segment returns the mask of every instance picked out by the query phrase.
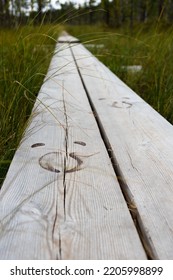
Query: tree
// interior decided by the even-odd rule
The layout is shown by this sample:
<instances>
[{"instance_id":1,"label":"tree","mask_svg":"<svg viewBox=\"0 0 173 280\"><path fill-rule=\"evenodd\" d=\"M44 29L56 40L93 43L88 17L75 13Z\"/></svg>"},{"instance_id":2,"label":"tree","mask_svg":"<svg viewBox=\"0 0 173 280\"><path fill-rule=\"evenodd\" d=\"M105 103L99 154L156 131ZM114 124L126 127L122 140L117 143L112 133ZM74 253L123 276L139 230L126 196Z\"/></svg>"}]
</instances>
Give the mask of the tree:
<instances>
[{"instance_id":1,"label":"tree","mask_svg":"<svg viewBox=\"0 0 173 280\"><path fill-rule=\"evenodd\" d=\"M110 4L109 0L101 0L101 7L103 8L104 12L104 22L107 23L105 24L109 26L110 24Z\"/></svg>"},{"instance_id":2,"label":"tree","mask_svg":"<svg viewBox=\"0 0 173 280\"><path fill-rule=\"evenodd\" d=\"M132 32L134 21L134 0L130 0L130 28Z\"/></svg>"},{"instance_id":3,"label":"tree","mask_svg":"<svg viewBox=\"0 0 173 280\"><path fill-rule=\"evenodd\" d=\"M140 0L139 3L139 21L141 22L145 22L147 17L147 0Z\"/></svg>"},{"instance_id":4,"label":"tree","mask_svg":"<svg viewBox=\"0 0 173 280\"><path fill-rule=\"evenodd\" d=\"M38 18L40 23L42 21L42 17L43 9L49 4L50 6L51 1L49 0L37 0L36 3L37 1L38 11Z\"/></svg>"},{"instance_id":5,"label":"tree","mask_svg":"<svg viewBox=\"0 0 173 280\"><path fill-rule=\"evenodd\" d=\"M0 0L0 22L2 25L3 19L3 7L4 9L3 4L3 0Z\"/></svg>"},{"instance_id":6,"label":"tree","mask_svg":"<svg viewBox=\"0 0 173 280\"><path fill-rule=\"evenodd\" d=\"M124 7L124 1L122 0L113 0L112 3L112 10L111 8L112 14L112 25L118 27L122 24L123 18L123 14L124 16L125 10L123 9Z\"/></svg>"},{"instance_id":7,"label":"tree","mask_svg":"<svg viewBox=\"0 0 173 280\"><path fill-rule=\"evenodd\" d=\"M166 2L165 0L158 0L158 17L161 18L163 16L164 12L164 10Z\"/></svg>"},{"instance_id":8,"label":"tree","mask_svg":"<svg viewBox=\"0 0 173 280\"><path fill-rule=\"evenodd\" d=\"M93 22L93 12L95 5L96 1L94 0L89 0L89 13L90 11L89 17L89 21L91 25Z\"/></svg>"}]
</instances>

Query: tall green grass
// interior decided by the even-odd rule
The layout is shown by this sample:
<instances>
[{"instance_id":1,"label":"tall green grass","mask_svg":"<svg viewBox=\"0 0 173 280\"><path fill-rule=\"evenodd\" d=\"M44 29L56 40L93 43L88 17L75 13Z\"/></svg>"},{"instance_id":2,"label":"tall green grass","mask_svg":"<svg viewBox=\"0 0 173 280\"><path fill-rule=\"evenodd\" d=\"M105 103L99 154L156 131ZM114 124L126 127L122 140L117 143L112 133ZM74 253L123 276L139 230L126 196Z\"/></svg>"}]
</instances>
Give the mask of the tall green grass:
<instances>
[{"instance_id":1,"label":"tall green grass","mask_svg":"<svg viewBox=\"0 0 173 280\"><path fill-rule=\"evenodd\" d=\"M38 27L34 26L30 26L20 27L16 30L12 29L13 30L4 29L6 30L0 30L0 185L3 180L13 156L14 153L20 141L29 116L31 112L35 98L38 92L48 68L49 64L59 32L62 29L58 26L43 25Z\"/></svg>"}]
</instances>

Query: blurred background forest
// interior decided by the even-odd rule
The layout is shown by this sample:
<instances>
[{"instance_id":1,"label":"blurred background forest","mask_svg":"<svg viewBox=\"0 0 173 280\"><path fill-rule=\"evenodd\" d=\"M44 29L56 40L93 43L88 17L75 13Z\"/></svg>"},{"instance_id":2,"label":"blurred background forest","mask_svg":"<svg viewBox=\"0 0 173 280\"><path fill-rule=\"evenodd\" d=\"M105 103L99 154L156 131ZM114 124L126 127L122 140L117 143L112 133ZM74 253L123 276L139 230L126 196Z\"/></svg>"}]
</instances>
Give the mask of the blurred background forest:
<instances>
[{"instance_id":1,"label":"blurred background forest","mask_svg":"<svg viewBox=\"0 0 173 280\"><path fill-rule=\"evenodd\" d=\"M76 25L81 24L96 24L100 23L112 27L119 27L125 24L129 24L131 29L135 23L139 23L150 22L159 18L169 23L173 23L173 0L101 0L89 0L81 2L69 1L62 0L57 1L45 0L0 0L0 25L10 27L28 23L28 19L32 20L36 23L44 22L61 22L67 20L66 16L69 15L68 19L68 23Z\"/></svg>"}]
</instances>

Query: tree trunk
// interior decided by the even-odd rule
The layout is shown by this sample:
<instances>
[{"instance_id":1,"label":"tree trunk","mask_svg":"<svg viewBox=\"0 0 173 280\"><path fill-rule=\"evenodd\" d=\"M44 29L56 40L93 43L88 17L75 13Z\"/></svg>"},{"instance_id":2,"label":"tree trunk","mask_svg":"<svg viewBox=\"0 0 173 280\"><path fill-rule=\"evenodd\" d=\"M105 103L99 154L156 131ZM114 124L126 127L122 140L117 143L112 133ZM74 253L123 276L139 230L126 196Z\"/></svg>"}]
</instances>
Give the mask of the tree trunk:
<instances>
[{"instance_id":1,"label":"tree trunk","mask_svg":"<svg viewBox=\"0 0 173 280\"><path fill-rule=\"evenodd\" d=\"M9 0L4 0L4 16L3 14L4 18L4 24L8 26L10 26L11 22L10 20L9 5Z\"/></svg>"},{"instance_id":2,"label":"tree trunk","mask_svg":"<svg viewBox=\"0 0 173 280\"><path fill-rule=\"evenodd\" d=\"M109 10L110 6L109 8L110 4L109 6L109 0L102 0L101 3L101 5L104 11L104 22L107 23L105 24L109 26L110 22L110 8Z\"/></svg>"},{"instance_id":3,"label":"tree trunk","mask_svg":"<svg viewBox=\"0 0 173 280\"><path fill-rule=\"evenodd\" d=\"M130 29L132 33L134 21L134 0L130 0Z\"/></svg>"},{"instance_id":4,"label":"tree trunk","mask_svg":"<svg viewBox=\"0 0 173 280\"><path fill-rule=\"evenodd\" d=\"M145 22L147 14L147 7L146 0L140 0L139 7L139 21L141 22Z\"/></svg>"},{"instance_id":5,"label":"tree trunk","mask_svg":"<svg viewBox=\"0 0 173 280\"><path fill-rule=\"evenodd\" d=\"M36 1L38 2L38 17L40 23L42 20L42 15L43 1L41 0Z\"/></svg>"},{"instance_id":6,"label":"tree trunk","mask_svg":"<svg viewBox=\"0 0 173 280\"><path fill-rule=\"evenodd\" d=\"M165 0L159 0L158 5L158 15L159 19L163 17L164 9Z\"/></svg>"}]
</instances>

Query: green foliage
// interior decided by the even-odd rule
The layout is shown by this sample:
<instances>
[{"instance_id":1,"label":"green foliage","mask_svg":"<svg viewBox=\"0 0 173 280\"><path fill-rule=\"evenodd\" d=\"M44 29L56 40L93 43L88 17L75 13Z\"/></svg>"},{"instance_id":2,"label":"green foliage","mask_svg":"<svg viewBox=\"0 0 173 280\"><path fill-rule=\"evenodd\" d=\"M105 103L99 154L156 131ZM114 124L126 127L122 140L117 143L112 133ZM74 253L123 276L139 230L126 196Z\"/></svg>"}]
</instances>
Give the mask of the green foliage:
<instances>
[{"instance_id":1,"label":"green foliage","mask_svg":"<svg viewBox=\"0 0 173 280\"><path fill-rule=\"evenodd\" d=\"M13 30L1 30L0 33L0 182L2 182L14 153L21 139L28 118L31 112L35 98L43 81L46 72L48 67L49 63L60 28L56 26L55 27L47 26L31 27L33 26L26 26L15 31Z\"/></svg>"}]
</instances>

